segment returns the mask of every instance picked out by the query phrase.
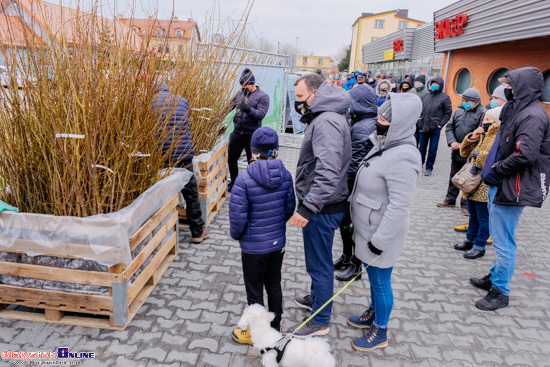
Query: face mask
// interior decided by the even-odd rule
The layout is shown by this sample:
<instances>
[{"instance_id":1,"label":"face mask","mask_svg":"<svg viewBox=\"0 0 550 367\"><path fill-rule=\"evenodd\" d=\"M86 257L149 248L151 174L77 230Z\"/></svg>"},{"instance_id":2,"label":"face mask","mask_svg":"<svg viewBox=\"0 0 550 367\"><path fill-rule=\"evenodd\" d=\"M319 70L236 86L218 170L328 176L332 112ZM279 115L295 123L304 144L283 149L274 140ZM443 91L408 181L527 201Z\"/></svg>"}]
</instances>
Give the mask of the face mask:
<instances>
[{"instance_id":1,"label":"face mask","mask_svg":"<svg viewBox=\"0 0 550 367\"><path fill-rule=\"evenodd\" d=\"M490 108L492 109L498 107L498 102L493 100L490 103Z\"/></svg>"},{"instance_id":2,"label":"face mask","mask_svg":"<svg viewBox=\"0 0 550 367\"><path fill-rule=\"evenodd\" d=\"M396 88L396 84L395 83L391 83L391 85L392 89Z\"/></svg>"},{"instance_id":3,"label":"face mask","mask_svg":"<svg viewBox=\"0 0 550 367\"><path fill-rule=\"evenodd\" d=\"M374 79L369 79L368 84L374 84L375 80L374 82Z\"/></svg>"},{"instance_id":4,"label":"face mask","mask_svg":"<svg viewBox=\"0 0 550 367\"><path fill-rule=\"evenodd\" d=\"M377 120L375 124L376 126L376 132L378 136L382 136L386 134L388 132L390 125L381 125Z\"/></svg>"},{"instance_id":5,"label":"face mask","mask_svg":"<svg viewBox=\"0 0 550 367\"><path fill-rule=\"evenodd\" d=\"M513 101L514 97L514 95L511 89L506 88L505 90L504 88L504 93L506 97L507 101Z\"/></svg>"},{"instance_id":6,"label":"face mask","mask_svg":"<svg viewBox=\"0 0 550 367\"><path fill-rule=\"evenodd\" d=\"M470 110L472 107L472 103L470 102L463 102L462 105L465 110Z\"/></svg>"},{"instance_id":7,"label":"face mask","mask_svg":"<svg viewBox=\"0 0 550 367\"><path fill-rule=\"evenodd\" d=\"M303 101L295 101L295 106L294 106L297 113L301 115L304 115L310 112L311 111L311 107L308 105L307 104L307 100L311 95L311 94Z\"/></svg>"},{"instance_id":8,"label":"face mask","mask_svg":"<svg viewBox=\"0 0 550 367\"><path fill-rule=\"evenodd\" d=\"M242 88L242 91L245 96L248 96L250 93L249 89L247 88Z\"/></svg>"},{"instance_id":9,"label":"face mask","mask_svg":"<svg viewBox=\"0 0 550 367\"><path fill-rule=\"evenodd\" d=\"M402 88L402 92L405 93L409 92L410 89L408 88Z\"/></svg>"},{"instance_id":10,"label":"face mask","mask_svg":"<svg viewBox=\"0 0 550 367\"><path fill-rule=\"evenodd\" d=\"M381 89L379 94L381 95L379 96L385 97L387 94L387 90L383 90Z\"/></svg>"},{"instance_id":11,"label":"face mask","mask_svg":"<svg viewBox=\"0 0 550 367\"><path fill-rule=\"evenodd\" d=\"M485 131L486 133L490 127L493 123L483 123L482 126Z\"/></svg>"},{"instance_id":12,"label":"face mask","mask_svg":"<svg viewBox=\"0 0 550 367\"><path fill-rule=\"evenodd\" d=\"M358 84L364 84L364 81L358 81Z\"/></svg>"},{"instance_id":13,"label":"face mask","mask_svg":"<svg viewBox=\"0 0 550 367\"><path fill-rule=\"evenodd\" d=\"M440 86L438 85L431 85L431 90L434 91L438 91Z\"/></svg>"},{"instance_id":14,"label":"face mask","mask_svg":"<svg viewBox=\"0 0 550 367\"><path fill-rule=\"evenodd\" d=\"M338 76L337 78L336 76L335 80L339 80Z\"/></svg>"},{"instance_id":15,"label":"face mask","mask_svg":"<svg viewBox=\"0 0 550 367\"><path fill-rule=\"evenodd\" d=\"M414 85L415 88L420 89L424 86L424 84L420 82L415 82Z\"/></svg>"}]
</instances>

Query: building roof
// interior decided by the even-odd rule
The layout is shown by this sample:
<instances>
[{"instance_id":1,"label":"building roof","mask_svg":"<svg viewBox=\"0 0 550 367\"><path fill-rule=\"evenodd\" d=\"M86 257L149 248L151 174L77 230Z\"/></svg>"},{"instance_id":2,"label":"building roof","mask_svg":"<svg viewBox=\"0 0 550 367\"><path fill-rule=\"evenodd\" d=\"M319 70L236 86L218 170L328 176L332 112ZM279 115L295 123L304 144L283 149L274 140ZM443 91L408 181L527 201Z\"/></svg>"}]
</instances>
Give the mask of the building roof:
<instances>
[{"instance_id":1,"label":"building roof","mask_svg":"<svg viewBox=\"0 0 550 367\"><path fill-rule=\"evenodd\" d=\"M4 14L0 14L0 45L5 46L17 47L22 48L26 47L26 38L29 34L33 34L32 30L22 22L20 18L16 16L9 16ZM40 40L37 36L36 41Z\"/></svg>"},{"instance_id":2,"label":"building roof","mask_svg":"<svg viewBox=\"0 0 550 367\"><path fill-rule=\"evenodd\" d=\"M196 22L191 19L187 21L182 21L175 17L171 20L162 20L151 18L146 19L132 18L125 18L119 15L118 19L127 26L131 28L137 28L140 36L145 35L142 33L144 29L150 37L157 37L157 30L162 29L163 33L162 38L166 37L165 32L169 31L168 38L181 38L191 39L194 31L195 31L200 41L200 33ZM178 37L177 30L182 30L183 32L182 36Z\"/></svg>"},{"instance_id":3,"label":"building roof","mask_svg":"<svg viewBox=\"0 0 550 367\"><path fill-rule=\"evenodd\" d=\"M406 9L393 9L395 10L384 11L386 12L374 13L362 13L362 15L356 19L352 26L353 27L360 19L373 17L381 15L381 14L394 13L396 17L405 19L417 22L425 23L427 22L411 18L408 17L408 10Z\"/></svg>"}]
</instances>

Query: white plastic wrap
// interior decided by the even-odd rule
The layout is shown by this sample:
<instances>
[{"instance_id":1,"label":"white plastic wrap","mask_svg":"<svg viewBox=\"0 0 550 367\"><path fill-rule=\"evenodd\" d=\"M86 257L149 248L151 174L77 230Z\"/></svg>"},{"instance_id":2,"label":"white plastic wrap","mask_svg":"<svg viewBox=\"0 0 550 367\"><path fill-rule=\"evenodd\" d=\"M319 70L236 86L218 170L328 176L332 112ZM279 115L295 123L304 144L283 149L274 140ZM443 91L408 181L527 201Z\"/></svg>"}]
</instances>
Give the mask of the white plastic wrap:
<instances>
[{"instance_id":1,"label":"white plastic wrap","mask_svg":"<svg viewBox=\"0 0 550 367\"><path fill-rule=\"evenodd\" d=\"M173 173L148 189L131 204L118 212L108 214L96 215L83 218L75 217L63 217L40 214L5 212L0 213L0 251L21 251L31 256L42 255L51 255L72 256L95 261L101 265L110 266L121 263L128 264L133 260L130 252L129 239L147 220L178 193L189 181L192 173L185 169L174 169Z\"/></svg>"}]
</instances>

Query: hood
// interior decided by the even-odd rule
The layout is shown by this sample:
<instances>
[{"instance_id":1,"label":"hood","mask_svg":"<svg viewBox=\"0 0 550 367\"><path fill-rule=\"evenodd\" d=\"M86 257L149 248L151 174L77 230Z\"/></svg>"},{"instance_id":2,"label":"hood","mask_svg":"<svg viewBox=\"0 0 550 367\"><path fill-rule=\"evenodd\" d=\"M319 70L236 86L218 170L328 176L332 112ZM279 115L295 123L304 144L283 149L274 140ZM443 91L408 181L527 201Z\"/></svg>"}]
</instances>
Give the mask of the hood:
<instances>
[{"instance_id":1,"label":"hood","mask_svg":"<svg viewBox=\"0 0 550 367\"><path fill-rule=\"evenodd\" d=\"M284 177L284 171L285 167L282 161L278 159L271 159L267 160L259 160L252 163L247 169L247 171L252 178L257 184L266 189L273 189L279 187L283 183Z\"/></svg>"},{"instance_id":2,"label":"hood","mask_svg":"<svg viewBox=\"0 0 550 367\"><path fill-rule=\"evenodd\" d=\"M384 98L387 96L384 96L380 95L380 88L383 83L387 84L388 90L388 92L391 91L391 84L390 80L386 79L380 79L376 87L376 93L378 97Z\"/></svg>"},{"instance_id":3,"label":"hood","mask_svg":"<svg viewBox=\"0 0 550 367\"><path fill-rule=\"evenodd\" d=\"M384 139L380 140L384 142L378 148L380 149L386 146L403 141L409 141L416 145L416 140L414 136L416 129L416 124L421 113L422 109L422 103L419 97L410 93L390 93L389 98L391 101L392 114L390 127Z\"/></svg>"},{"instance_id":4,"label":"hood","mask_svg":"<svg viewBox=\"0 0 550 367\"><path fill-rule=\"evenodd\" d=\"M433 94L437 94L443 92L444 88L444 80L440 77L435 77L429 80L428 85L427 86L429 91ZM432 92L430 88L433 81L439 84L440 86L439 90L434 92L433 90Z\"/></svg>"},{"instance_id":5,"label":"hood","mask_svg":"<svg viewBox=\"0 0 550 367\"><path fill-rule=\"evenodd\" d=\"M318 89L314 97L311 107L311 113L316 114L323 112L334 112L340 114L346 113L350 104L350 98L347 91L340 87L324 82Z\"/></svg>"},{"instance_id":6,"label":"hood","mask_svg":"<svg viewBox=\"0 0 550 367\"><path fill-rule=\"evenodd\" d=\"M170 90L166 83L160 82L156 82L154 86L155 93L166 92L170 92Z\"/></svg>"},{"instance_id":7,"label":"hood","mask_svg":"<svg viewBox=\"0 0 550 367\"><path fill-rule=\"evenodd\" d=\"M413 81L410 80L412 79L406 78L401 83L399 87L399 90L401 90L404 84L406 84L410 87L408 88L411 89L415 86L414 85Z\"/></svg>"},{"instance_id":8,"label":"hood","mask_svg":"<svg viewBox=\"0 0 550 367\"><path fill-rule=\"evenodd\" d=\"M514 95L514 99L505 105L509 105L509 108L519 111L532 102L539 99L542 94L544 85L544 78L542 72L538 69L534 67L526 67L510 71L505 75L513 89Z\"/></svg>"},{"instance_id":9,"label":"hood","mask_svg":"<svg viewBox=\"0 0 550 367\"><path fill-rule=\"evenodd\" d=\"M370 114L373 116L377 116L377 96L373 88L367 85L362 85L354 88L349 91L350 101L350 110L351 114L356 115L366 115Z\"/></svg>"},{"instance_id":10,"label":"hood","mask_svg":"<svg viewBox=\"0 0 550 367\"><path fill-rule=\"evenodd\" d=\"M424 75L420 75L414 78L416 79L413 81L418 81L423 83L425 86L426 82L425 80L426 80Z\"/></svg>"}]
</instances>

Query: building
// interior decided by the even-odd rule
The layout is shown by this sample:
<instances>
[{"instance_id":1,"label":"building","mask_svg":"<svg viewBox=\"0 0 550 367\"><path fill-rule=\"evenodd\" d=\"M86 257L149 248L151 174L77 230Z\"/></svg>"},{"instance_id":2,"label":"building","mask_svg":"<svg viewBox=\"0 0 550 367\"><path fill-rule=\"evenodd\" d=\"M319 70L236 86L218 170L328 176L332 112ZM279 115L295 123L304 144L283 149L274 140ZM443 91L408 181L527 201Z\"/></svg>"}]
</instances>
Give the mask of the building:
<instances>
[{"instance_id":1,"label":"building","mask_svg":"<svg viewBox=\"0 0 550 367\"><path fill-rule=\"evenodd\" d=\"M321 69L326 76L332 72L333 64L334 63L333 59L327 56L300 55L296 55L296 71L313 72L318 69Z\"/></svg>"},{"instance_id":2,"label":"building","mask_svg":"<svg viewBox=\"0 0 550 367\"><path fill-rule=\"evenodd\" d=\"M410 28L398 30L398 31L362 46L363 63L367 70L371 70L375 74L387 74L391 73L397 77L401 77L407 74L412 73L416 75L423 74L428 78L437 76L441 76L444 64L444 53L438 53L434 52L434 24L430 23L415 29Z\"/></svg>"},{"instance_id":3,"label":"building","mask_svg":"<svg viewBox=\"0 0 550 367\"><path fill-rule=\"evenodd\" d=\"M119 15L117 19L131 29L144 40L150 40L149 51L155 52L159 58L171 59L187 52L190 43L199 43L201 40L199 29L196 22L191 17L186 21L182 21L175 17L170 20L161 20L153 18L142 19L134 18L129 18Z\"/></svg>"},{"instance_id":4,"label":"building","mask_svg":"<svg viewBox=\"0 0 550 367\"><path fill-rule=\"evenodd\" d=\"M435 29L434 42L435 52L445 52L444 71L446 82L445 92L450 96L455 108L461 101L461 95L468 87L475 87L480 91L483 104L487 104L494 89L499 85L498 78L503 76L507 71L528 66L538 67L543 73L545 84L541 102L550 115L550 0L538 0L526 2L514 1L503 2L498 0L461 0L434 13Z\"/></svg>"},{"instance_id":5,"label":"building","mask_svg":"<svg viewBox=\"0 0 550 367\"><path fill-rule=\"evenodd\" d=\"M355 22L352 26L352 38L349 71L360 70L365 72L366 68L363 63L362 46L393 33L401 29L414 28L424 25L426 22L408 18L408 10L404 9L399 9L376 14L370 13L363 13Z\"/></svg>"}]
</instances>

